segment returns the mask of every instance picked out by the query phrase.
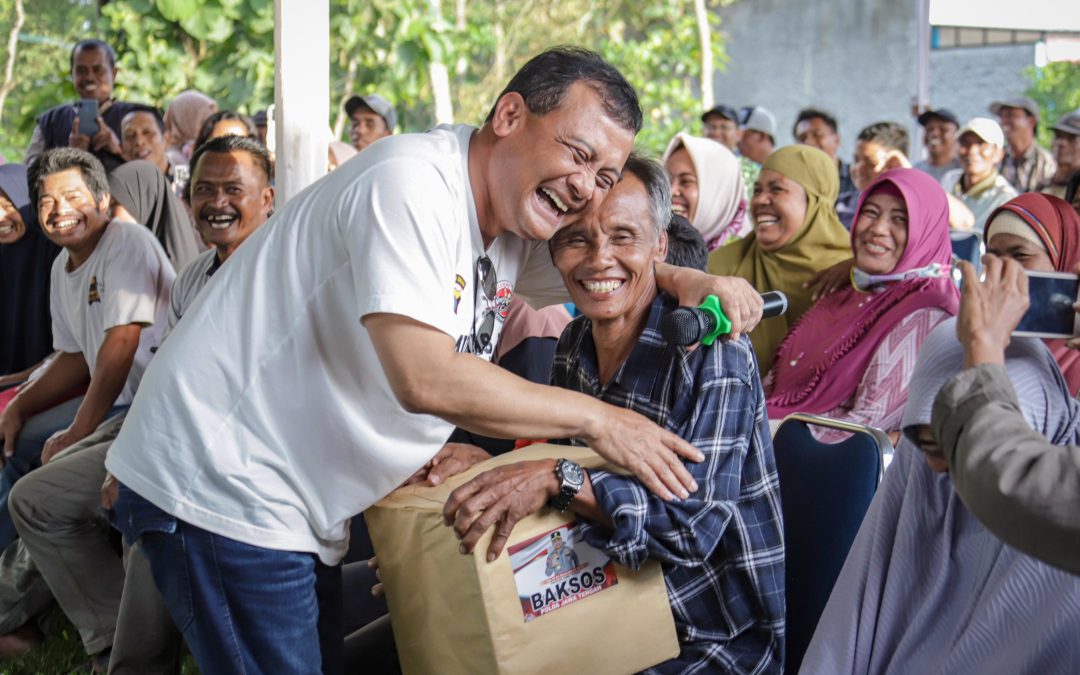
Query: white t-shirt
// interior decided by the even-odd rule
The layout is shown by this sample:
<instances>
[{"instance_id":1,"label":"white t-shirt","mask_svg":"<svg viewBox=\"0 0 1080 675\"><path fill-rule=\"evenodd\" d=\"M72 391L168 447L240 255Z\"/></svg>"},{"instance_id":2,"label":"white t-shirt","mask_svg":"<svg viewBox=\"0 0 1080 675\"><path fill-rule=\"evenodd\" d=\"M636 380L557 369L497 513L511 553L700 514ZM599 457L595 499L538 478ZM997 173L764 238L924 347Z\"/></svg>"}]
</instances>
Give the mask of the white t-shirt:
<instances>
[{"instance_id":1,"label":"white t-shirt","mask_svg":"<svg viewBox=\"0 0 1080 675\"><path fill-rule=\"evenodd\" d=\"M67 271L69 256L65 249L55 258L51 271L51 311L54 348L62 352L82 353L93 376L100 348L110 328L131 324L143 324L138 347L124 387L114 405L131 403L155 348L159 345L168 318L170 293L175 274L166 254L151 232L145 226L114 220L109 223L91 255L74 271Z\"/></svg>"},{"instance_id":2,"label":"white t-shirt","mask_svg":"<svg viewBox=\"0 0 1080 675\"><path fill-rule=\"evenodd\" d=\"M170 300L170 308L165 337L169 334L209 280L218 267L217 250L212 248L197 256L186 264L178 273L172 289Z\"/></svg>"},{"instance_id":3,"label":"white t-shirt","mask_svg":"<svg viewBox=\"0 0 1080 675\"><path fill-rule=\"evenodd\" d=\"M453 425L438 418L405 412L393 394L361 318L370 313L393 313L411 317L468 344L474 321L474 272L481 253L491 258L499 280L496 301L483 303L504 314L516 281L534 304L562 302L567 295L544 242L529 242L506 234L484 252L467 171L468 145L474 128L459 126L385 138L293 198L233 254L191 306L156 356L106 464L119 480L162 509L194 525L246 543L272 549L314 552L331 565L342 557L347 546L346 521L391 491L433 456L449 436Z\"/></svg>"}]
</instances>

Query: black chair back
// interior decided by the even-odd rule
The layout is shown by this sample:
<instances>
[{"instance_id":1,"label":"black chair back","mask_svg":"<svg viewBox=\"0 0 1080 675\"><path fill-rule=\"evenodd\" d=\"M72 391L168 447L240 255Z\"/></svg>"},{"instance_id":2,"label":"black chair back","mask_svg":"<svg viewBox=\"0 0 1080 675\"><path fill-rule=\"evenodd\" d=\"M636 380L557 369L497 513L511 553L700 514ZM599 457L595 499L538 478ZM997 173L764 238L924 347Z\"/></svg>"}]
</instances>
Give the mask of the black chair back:
<instances>
[{"instance_id":1,"label":"black chair back","mask_svg":"<svg viewBox=\"0 0 1080 675\"><path fill-rule=\"evenodd\" d=\"M787 417L777 430L773 442L780 486L784 522L786 605L786 644L785 673L797 673L804 654L884 470L884 452L892 453L892 444L883 432L873 428L805 414L795 414ZM848 440L834 444L821 443L812 436L808 425L819 425L854 432Z\"/></svg>"}]
</instances>

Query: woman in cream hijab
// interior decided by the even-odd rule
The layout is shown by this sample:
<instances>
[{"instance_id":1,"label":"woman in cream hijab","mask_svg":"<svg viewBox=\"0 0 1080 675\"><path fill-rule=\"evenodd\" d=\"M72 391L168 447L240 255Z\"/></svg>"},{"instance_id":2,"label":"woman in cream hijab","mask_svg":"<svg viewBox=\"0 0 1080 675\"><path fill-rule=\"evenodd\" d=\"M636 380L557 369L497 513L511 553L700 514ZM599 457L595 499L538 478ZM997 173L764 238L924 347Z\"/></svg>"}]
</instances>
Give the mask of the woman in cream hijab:
<instances>
[{"instance_id":1,"label":"woman in cream hijab","mask_svg":"<svg viewBox=\"0 0 1080 675\"><path fill-rule=\"evenodd\" d=\"M213 99L195 90L187 90L177 95L171 103L164 117L169 146L168 153L170 161L175 165L187 165L194 150L194 142L205 119L218 111L218 106Z\"/></svg>"},{"instance_id":2,"label":"woman in cream hijab","mask_svg":"<svg viewBox=\"0 0 1080 675\"><path fill-rule=\"evenodd\" d=\"M760 292L779 290L787 295L789 303L787 314L762 321L750 335L762 373L769 372L775 351L792 326L812 305L812 291L805 286L817 273L851 257L850 235L841 224L834 209L839 187L839 179L835 162L822 151L807 145L793 145L779 149L767 159L755 184L750 209L754 224L753 232L745 238L713 251L709 259L708 271L713 274L744 277Z\"/></svg>"},{"instance_id":3,"label":"woman in cream hijab","mask_svg":"<svg viewBox=\"0 0 1080 675\"><path fill-rule=\"evenodd\" d=\"M663 162L671 177L672 189L672 203L674 212L688 219L702 235L710 251L746 234L751 229L747 211L746 191L738 160L728 148L713 140L680 133L673 138L663 156Z\"/></svg>"}]
</instances>

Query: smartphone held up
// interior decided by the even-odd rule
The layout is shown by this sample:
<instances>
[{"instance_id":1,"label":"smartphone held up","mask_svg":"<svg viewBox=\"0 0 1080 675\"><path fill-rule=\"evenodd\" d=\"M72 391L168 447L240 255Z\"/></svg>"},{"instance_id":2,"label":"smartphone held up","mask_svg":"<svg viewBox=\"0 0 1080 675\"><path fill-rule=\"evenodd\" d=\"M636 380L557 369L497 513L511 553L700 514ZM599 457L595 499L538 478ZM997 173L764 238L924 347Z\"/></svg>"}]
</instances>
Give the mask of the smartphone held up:
<instances>
[{"instance_id":1,"label":"smartphone held up","mask_svg":"<svg viewBox=\"0 0 1080 675\"><path fill-rule=\"evenodd\" d=\"M1080 300L1080 277L1074 274L1051 272L1038 272L1028 271L1029 307L1023 318L1012 334L1018 336L1049 338L1070 338L1080 334L1080 316L1074 308L1074 304Z\"/></svg>"}]
</instances>

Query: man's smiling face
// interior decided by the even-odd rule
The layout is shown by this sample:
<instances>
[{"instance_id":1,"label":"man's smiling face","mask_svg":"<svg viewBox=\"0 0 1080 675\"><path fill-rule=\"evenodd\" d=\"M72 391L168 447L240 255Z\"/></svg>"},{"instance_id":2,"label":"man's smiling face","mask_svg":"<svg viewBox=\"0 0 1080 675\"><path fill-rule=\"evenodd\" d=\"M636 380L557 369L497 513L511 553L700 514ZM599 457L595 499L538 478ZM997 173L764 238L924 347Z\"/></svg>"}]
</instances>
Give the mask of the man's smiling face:
<instances>
[{"instance_id":1,"label":"man's smiling face","mask_svg":"<svg viewBox=\"0 0 1080 675\"><path fill-rule=\"evenodd\" d=\"M567 89L559 106L541 117L528 111L519 94L506 94L500 104L510 110L496 114L493 126L501 137L493 157L494 176L502 179L491 191L493 211L500 227L525 239L547 240L563 227L579 219L594 200L601 200L619 179L622 167L633 146L634 132L622 126L610 116L597 92L586 82L576 82Z\"/></svg>"}]
</instances>

